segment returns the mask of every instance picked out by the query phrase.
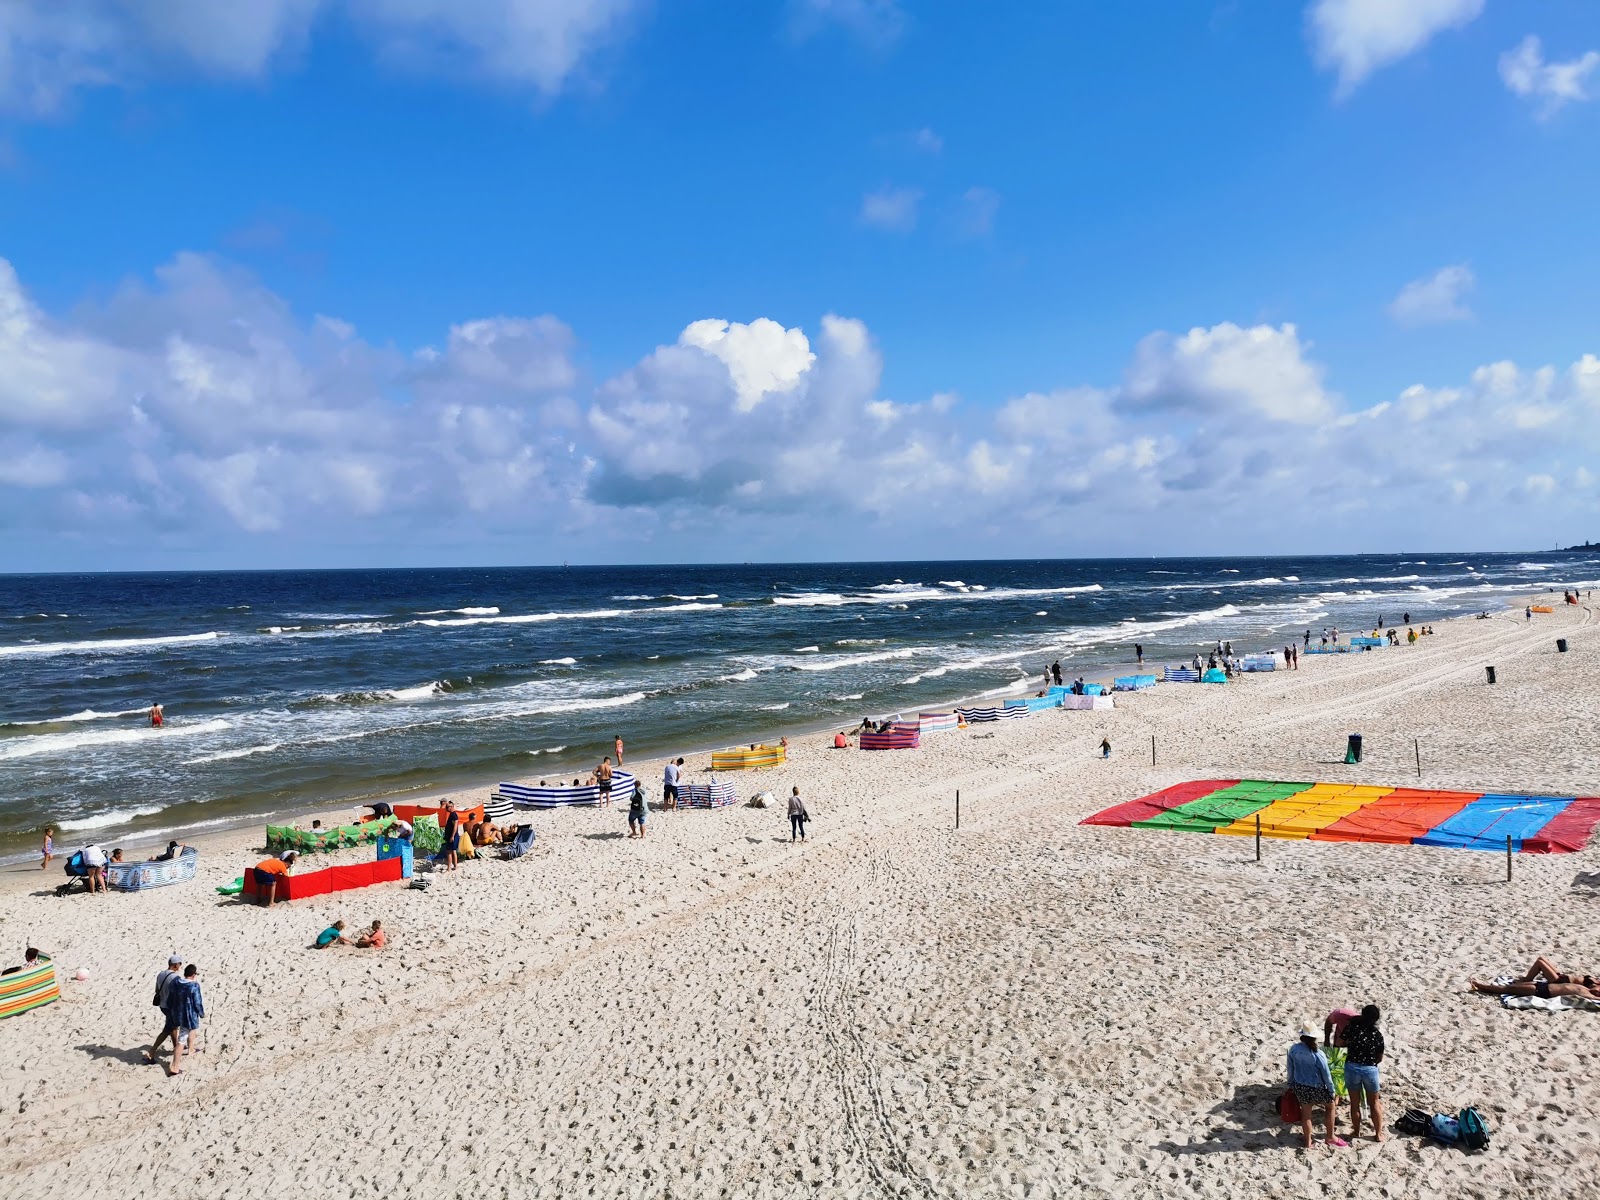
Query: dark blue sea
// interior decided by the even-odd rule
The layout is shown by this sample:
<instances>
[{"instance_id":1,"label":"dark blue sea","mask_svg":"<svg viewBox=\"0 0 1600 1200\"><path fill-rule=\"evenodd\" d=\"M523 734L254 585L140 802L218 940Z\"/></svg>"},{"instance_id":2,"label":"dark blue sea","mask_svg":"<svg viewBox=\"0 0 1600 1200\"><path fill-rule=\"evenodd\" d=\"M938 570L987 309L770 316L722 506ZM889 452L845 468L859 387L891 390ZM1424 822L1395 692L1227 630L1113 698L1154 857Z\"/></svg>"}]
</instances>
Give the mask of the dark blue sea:
<instances>
[{"instance_id":1,"label":"dark blue sea","mask_svg":"<svg viewBox=\"0 0 1600 1200\"><path fill-rule=\"evenodd\" d=\"M1452 553L1348 557L410 570L0 576L0 853L18 853L54 822L61 846L231 825L289 812L504 778L570 777L591 767L619 732L634 755L696 750L975 697L1020 693L1056 658L1068 675L1103 675L1130 663L1135 641L1144 644L1147 664L1181 660L1222 638L1243 649L1280 646L1307 629L1370 627L1376 619L1426 621L1497 606L1519 591L1595 581L1600 559L1585 554L1498 555ZM145 711L159 700L168 724L150 729Z\"/></svg>"}]
</instances>

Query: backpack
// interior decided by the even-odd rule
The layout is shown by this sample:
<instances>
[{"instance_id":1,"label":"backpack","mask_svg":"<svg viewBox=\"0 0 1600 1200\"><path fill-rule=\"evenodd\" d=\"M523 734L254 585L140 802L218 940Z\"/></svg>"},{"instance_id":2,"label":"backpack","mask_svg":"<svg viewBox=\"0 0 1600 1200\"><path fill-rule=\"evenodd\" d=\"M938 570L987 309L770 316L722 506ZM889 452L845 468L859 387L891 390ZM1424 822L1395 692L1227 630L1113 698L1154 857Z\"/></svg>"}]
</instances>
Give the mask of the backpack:
<instances>
[{"instance_id":1,"label":"backpack","mask_svg":"<svg viewBox=\"0 0 1600 1200\"><path fill-rule=\"evenodd\" d=\"M1443 1144L1450 1145L1456 1144L1460 1137L1459 1127L1457 1119L1441 1113L1433 1116L1430 1120L1430 1132L1432 1137Z\"/></svg>"},{"instance_id":2,"label":"backpack","mask_svg":"<svg viewBox=\"0 0 1600 1200\"><path fill-rule=\"evenodd\" d=\"M1428 1136L1432 1130L1432 1121L1430 1115L1421 1109L1411 1108L1404 1113L1395 1124L1395 1131L1403 1135L1414 1136Z\"/></svg>"},{"instance_id":3,"label":"backpack","mask_svg":"<svg viewBox=\"0 0 1600 1200\"><path fill-rule=\"evenodd\" d=\"M1300 1122L1302 1118L1302 1111L1293 1089L1285 1090L1277 1099L1277 1110L1280 1117L1285 1123L1295 1124Z\"/></svg>"},{"instance_id":4,"label":"backpack","mask_svg":"<svg viewBox=\"0 0 1600 1200\"><path fill-rule=\"evenodd\" d=\"M1456 1121L1457 1125L1459 1142L1464 1149L1470 1152L1487 1149L1490 1139L1486 1126L1475 1107L1468 1106L1460 1110Z\"/></svg>"}]
</instances>

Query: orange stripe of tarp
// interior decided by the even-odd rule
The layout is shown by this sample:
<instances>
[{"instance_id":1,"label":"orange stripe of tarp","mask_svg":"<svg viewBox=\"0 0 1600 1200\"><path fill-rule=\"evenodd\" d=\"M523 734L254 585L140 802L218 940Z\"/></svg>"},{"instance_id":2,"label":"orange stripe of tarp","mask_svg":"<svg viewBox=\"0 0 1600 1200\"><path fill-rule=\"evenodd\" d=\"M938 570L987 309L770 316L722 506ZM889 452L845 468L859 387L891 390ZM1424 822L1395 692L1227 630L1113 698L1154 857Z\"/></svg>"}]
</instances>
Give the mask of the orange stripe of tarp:
<instances>
[{"instance_id":1,"label":"orange stripe of tarp","mask_svg":"<svg viewBox=\"0 0 1600 1200\"><path fill-rule=\"evenodd\" d=\"M1108 808L1082 820L1080 824L1126 827L1139 820L1146 820L1184 804L1211 794L1215 791L1236 785L1239 780L1208 780L1180 783L1144 797Z\"/></svg>"},{"instance_id":2,"label":"orange stripe of tarp","mask_svg":"<svg viewBox=\"0 0 1600 1200\"><path fill-rule=\"evenodd\" d=\"M1574 852L1584 849L1600 817L1600 797L1577 797L1539 830L1535 836L1522 838L1520 850L1525 853L1551 853Z\"/></svg>"},{"instance_id":3,"label":"orange stripe of tarp","mask_svg":"<svg viewBox=\"0 0 1600 1200\"><path fill-rule=\"evenodd\" d=\"M1483 794L1477 793L1398 788L1335 822L1310 834L1310 840L1373 842L1393 844L1409 844L1459 812Z\"/></svg>"},{"instance_id":4,"label":"orange stripe of tarp","mask_svg":"<svg viewBox=\"0 0 1600 1200\"><path fill-rule=\"evenodd\" d=\"M1259 816L1261 836L1288 839L1304 839L1389 794L1393 789L1376 786L1320 782L1299 793L1276 801L1254 814L1217 829L1216 833L1241 836L1254 834Z\"/></svg>"}]
</instances>

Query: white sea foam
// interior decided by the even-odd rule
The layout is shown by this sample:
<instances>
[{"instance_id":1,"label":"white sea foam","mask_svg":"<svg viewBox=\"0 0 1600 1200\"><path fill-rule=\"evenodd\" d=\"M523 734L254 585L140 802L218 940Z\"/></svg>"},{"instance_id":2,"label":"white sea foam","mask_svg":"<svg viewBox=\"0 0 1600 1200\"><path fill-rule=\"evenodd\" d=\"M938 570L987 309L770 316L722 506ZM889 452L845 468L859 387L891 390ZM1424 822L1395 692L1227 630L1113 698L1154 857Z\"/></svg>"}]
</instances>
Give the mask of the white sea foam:
<instances>
[{"instance_id":1,"label":"white sea foam","mask_svg":"<svg viewBox=\"0 0 1600 1200\"><path fill-rule=\"evenodd\" d=\"M87 709L74 714L40 720L12 722L8 724L16 727L85 722L141 716L149 711L145 708L132 709L103 712L91 709Z\"/></svg>"},{"instance_id":2,"label":"white sea foam","mask_svg":"<svg viewBox=\"0 0 1600 1200\"><path fill-rule=\"evenodd\" d=\"M881 661L909 658L919 653L926 652L921 648L903 648L894 650L860 654L854 654L825 658L789 664L795 669L806 671L828 671Z\"/></svg>"},{"instance_id":3,"label":"white sea foam","mask_svg":"<svg viewBox=\"0 0 1600 1200\"><path fill-rule=\"evenodd\" d=\"M91 729L69 733L40 735L10 739L0 745L0 760L4 760L71 751L91 746L131 743L163 743L169 739L217 732L231 727L228 721L218 718L194 724L168 724L161 728L144 727L129 729Z\"/></svg>"},{"instance_id":4,"label":"white sea foam","mask_svg":"<svg viewBox=\"0 0 1600 1200\"><path fill-rule=\"evenodd\" d=\"M113 827L129 823L138 818L157 815L165 809L162 807L111 810L91 817L65 819L57 822L57 827L61 832L86 831Z\"/></svg>"},{"instance_id":5,"label":"white sea foam","mask_svg":"<svg viewBox=\"0 0 1600 1200\"><path fill-rule=\"evenodd\" d=\"M568 748L564 745L540 749L536 749L525 751L528 756L538 756L542 754L553 754L561 752Z\"/></svg>"},{"instance_id":6,"label":"white sea foam","mask_svg":"<svg viewBox=\"0 0 1600 1200\"><path fill-rule=\"evenodd\" d=\"M769 711L781 711L790 707L790 702L782 702L780 703L759 706L762 710Z\"/></svg>"},{"instance_id":7,"label":"white sea foam","mask_svg":"<svg viewBox=\"0 0 1600 1200\"><path fill-rule=\"evenodd\" d=\"M721 677L725 681L731 682L750 681L758 678L758 673L753 669L747 668L735 674Z\"/></svg>"},{"instance_id":8,"label":"white sea foam","mask_svg":"<svg viewBox=\"0 0 1600 1200\"><path fill-rule=\"evenodd\" d=\"M274 751L280 748L280 742L261 745L219 752L214 754L203 756L185 761L184 765L198 765L244 758Z\"/></svg>"},{"instance_id":9,"label":"white sea foam","mask_svg":"<svg viewBox=\"0 0 1600 1200\"><path fill-rule=\"evenodd\" d=\"M552 659L541 660L541 665L575 665L577 661L574 657L564 657Z\"/></svg>"},{"instance_id":10,"label":"white sea foam","mask_svg":"<svg viewBox=\"0 0 1600 1200\"><path fill-rule=\"evenodd\" d=\"M434 610L421 610L418 615L427 616L450 614L457 614L471 616L487 616L499 614L500 610L496 605L491 607L468 607Z\"/></svg>"},{"instance_id":11,"label":"white sea foam","mask_svg":"<svg viewBox=\"0 0 1600 1200\"><path fill-rule=\"evenodd\" d=\"M815 645L796 648L792 653L815 653L820 652L820 647Z\"/></svg>"},{"instance_id":12,"label":"white sea foam","mask_svg":"<svg viewBox=\"0 0 1600 1200\"><path fill-rule=\"evenodd\" d=\"M587 619L602 619L623 616L625 610L613 609L514 615L436 619L423 619L413 623L429 627L459 627L489 624L528 624L564 620Z\"/></svg>"},{"instance_id":13,"label":"white sea foam","mask_svg":"<svg viewBox=\"0 0 1600 1200\"><path fill-rule=\"evenodd\" d=\"M645 611L660 613L665 612L699 611L721 609L724 605L717 603L709 603L696 601L667 605Z\"/></svg>"},{"instance_id":14,"label":"white sea foam","mask_svg":"<svg viewBox=\"0 0 1600 1200\"><path fill-rule=\"evenodd\" d=\"M62 654L88 654L118 652L215 641L222 636L218 631L193 634L143 638L123 638L43 643L25 643L0 646L0 656L35 654L43 655Z\"/></svg>"}]
</instances>

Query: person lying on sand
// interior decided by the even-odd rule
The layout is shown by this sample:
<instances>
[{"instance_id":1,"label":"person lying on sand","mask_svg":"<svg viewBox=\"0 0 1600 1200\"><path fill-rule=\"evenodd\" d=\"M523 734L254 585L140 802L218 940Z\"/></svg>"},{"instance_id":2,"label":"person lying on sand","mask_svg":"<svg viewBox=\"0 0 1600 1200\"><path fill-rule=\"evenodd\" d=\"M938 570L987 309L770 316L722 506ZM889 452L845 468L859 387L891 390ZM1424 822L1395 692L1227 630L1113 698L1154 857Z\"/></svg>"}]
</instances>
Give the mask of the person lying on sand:
<instances>
[{"instance_id":1,"label":"person lying on sand","mask_svg":"<svg viewBox=\"0 0 1600 1200\"><path fill-rule=\"evenodd\" d=\"M1595 976L1589 973L1582 974L1561 972L1550 958L1539 956L1525 974L1517 978L1517 982L1533 982L1542 976L1546 981L1556 984L1577 984L1593 989L1598 985Z\"/></svg>"},{"instance_id":2,"label":"person lying on sand","mask_svg":"<svg viewBox=\"0 0 1600 1200\"><path fill-rule=\"evenodd\" d=\"M1542 999L1557 997L1571 997L1600 1002L1600 988L1592 987L1577 983L1555 983L1542 979L1530 982L1518 981L1503 986L1469 979L1469 989L1476 993L1493 995L1536 996Z\"/></svg>"}]
</instances>

